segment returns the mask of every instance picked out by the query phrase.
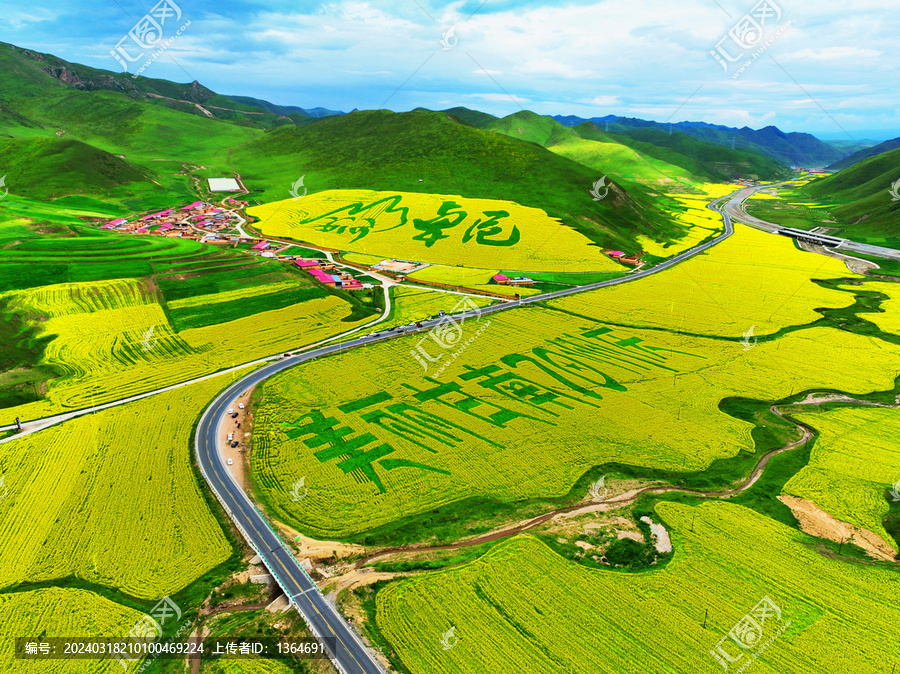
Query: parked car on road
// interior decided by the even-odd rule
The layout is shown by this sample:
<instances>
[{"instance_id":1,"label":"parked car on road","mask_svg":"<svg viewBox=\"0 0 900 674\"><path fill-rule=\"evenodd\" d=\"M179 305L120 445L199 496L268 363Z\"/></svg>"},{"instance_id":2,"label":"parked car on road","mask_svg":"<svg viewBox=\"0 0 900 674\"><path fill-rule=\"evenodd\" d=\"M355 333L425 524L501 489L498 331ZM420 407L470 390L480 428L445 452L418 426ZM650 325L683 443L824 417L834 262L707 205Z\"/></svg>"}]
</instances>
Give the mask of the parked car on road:
<instances>
[{"instance_id":1,"label":"parked car on road","mask_svg":"<svg viewBox=\"0 0 900 674\"><path fill-rule=\"evenodd\" d=\"M233 463L233 459L229 458L228 460L227 458L227 465L232 466L234 462Z\"/></svg>"},{"instance_id":2,"label":"parked car on road","mask_svg":"<svg viewBox=\"0 0 900 674\"><path fill-rule=\"evenodd\" d=\"M234 441L231 443L231 447L234 448L236 448L239 444L239 442L238 441Z\"/></svg>"},{"instance_id":3,"label":"parked car on road","mask_svg":"<svg viewBox=\"0 0 900 674\"><path fill-rule=\"evenodd\" d=\"M239 416L238 412L235 412L231 414L232 418L237 418Z\"/></svg>"},{"instance_id":4,"label":"parked car on road","mask_svg":"<svg viewBox=\"0 0 900 674\"><path fill-rule=\"evenodd\" d=\"M245 407L246 406L242 403L239 404L239 409L244 409Z\"/></svg>"}]
</instances>

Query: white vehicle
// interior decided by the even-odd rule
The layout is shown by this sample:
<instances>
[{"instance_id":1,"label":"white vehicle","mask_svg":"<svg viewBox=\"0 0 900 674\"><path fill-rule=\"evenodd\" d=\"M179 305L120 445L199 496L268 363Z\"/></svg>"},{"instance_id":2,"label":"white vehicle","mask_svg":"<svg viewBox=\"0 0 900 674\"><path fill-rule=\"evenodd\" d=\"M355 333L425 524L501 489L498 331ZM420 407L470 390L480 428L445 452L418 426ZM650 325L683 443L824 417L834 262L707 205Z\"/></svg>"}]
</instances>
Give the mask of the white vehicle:
<instances>
[{"instance_id":1,"label":"white vehicle","mask_svg":"<svg viewBox=\"0 0 900 674\"><path fill-rule=\"evenodd\" d=\"M227 436L228 441L232 441L233 439L233 433Z\"/></svg>"},{"instance_id":2,"label":"white vehicle","mask_svg":"<svg viewBox=\"0 0 900 674\"><path fill-rule=\"evenodd\" d=\"M229 458L228 460L227 458L227 465L231 466L232 464L233 466L233 459Z\"/></svg>"},{"instance_id":3,"label":"white vehicle","mask_svg":"<svg viewBox=\"0 0 900 674\"><path fill-rule=\"evenodd\" d=\"M232 408L227 411L228 416L229 415L230 415L234 412L233 408Z\"/></svg>"},{"instance_id":4,"label":"white vehicle","mask_svg":"<svg viewBox=\"0 0 900 674\"><path fill-rule=\"evenodd\" d=\"M242 403L239 404L239 409L244 409L245 407L246 406Z\"/></svg>"}]
</instances>

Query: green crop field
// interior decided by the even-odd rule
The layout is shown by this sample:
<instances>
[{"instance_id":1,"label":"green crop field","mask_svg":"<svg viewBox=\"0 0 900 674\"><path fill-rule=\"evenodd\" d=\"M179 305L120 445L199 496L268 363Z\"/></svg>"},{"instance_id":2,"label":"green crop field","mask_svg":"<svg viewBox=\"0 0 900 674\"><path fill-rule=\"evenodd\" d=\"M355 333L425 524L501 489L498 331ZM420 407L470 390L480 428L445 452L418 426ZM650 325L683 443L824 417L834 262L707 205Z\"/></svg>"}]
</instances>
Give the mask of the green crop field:
<instances>
[{"instance_id":1,"label":"green crop field","mask_svg":"<svg viewBox=\"0 0 900 674\"><path fill-rule=\"evenodd\" d=\"M722 672L712 653L720 643L735 671L751 662L752 671L785 674L806 674L812 667L837 674L888 671L896 656L893 632L900 615L895 599L896 571L884 567L856 566L822 556L805 545L807 537L751 510L725 503L709 503L695 507L665 502L656 507L673 538L676 554L666 567L632 575L609 570L591 570L564 560L536 539L515 537L468 565L398 581L377 594L378 624L410 674L473 673L500 671L638 673ZM746 639L741 647L727 635L767 597L768 616L732 633Z\"/></svg>"}]
</instances>

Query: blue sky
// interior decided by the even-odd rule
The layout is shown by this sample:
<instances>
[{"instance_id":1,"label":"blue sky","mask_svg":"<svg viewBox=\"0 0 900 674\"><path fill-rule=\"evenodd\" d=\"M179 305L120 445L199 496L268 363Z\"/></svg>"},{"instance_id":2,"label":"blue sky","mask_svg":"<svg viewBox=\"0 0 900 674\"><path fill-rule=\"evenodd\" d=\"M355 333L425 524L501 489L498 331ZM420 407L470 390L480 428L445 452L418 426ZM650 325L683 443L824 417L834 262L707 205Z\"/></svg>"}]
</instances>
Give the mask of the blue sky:
<instances>
[{"instance_id":1,"label":"blue sky","mask_svg":"<svg viewBox=\"0 0 900 674\"><path fill-rule=\"evenodd\" d=\"M667 121L688 120L757 128L772 124L786 131L808 131L833 138L900 137L900 113L896 84L900 79L900 13L895 0L858 0L852 4L830 0L677 0L614 0L554 3L505 0L445 3L432 0L320 2L252 0L172 0L183 14L163 25L163 38L170 38L182 24L191 23L143 75L181 81L197 80L218 92L256 96L276 103L346 110L385 108L401 111L420 106L437 109L461 105L503 116L524 108L544 114L573 114L585 117L613 114ZM71 61L122 71L110 52L157 0L6 0L0 20L0 40L54 54Z\"/></svg>"}]
</instances>

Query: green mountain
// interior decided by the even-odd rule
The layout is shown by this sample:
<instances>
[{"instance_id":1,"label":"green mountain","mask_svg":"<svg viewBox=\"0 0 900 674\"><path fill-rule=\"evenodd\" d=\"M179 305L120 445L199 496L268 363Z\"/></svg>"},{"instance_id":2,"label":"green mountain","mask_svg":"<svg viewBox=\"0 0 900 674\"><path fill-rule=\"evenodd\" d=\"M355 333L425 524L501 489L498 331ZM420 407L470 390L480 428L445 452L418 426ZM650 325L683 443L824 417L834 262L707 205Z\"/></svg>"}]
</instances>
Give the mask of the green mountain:
<instances>
[{"instance_id":1,"label":"green mountain","mask_svg":"<svg viewBox=\"0 0 900 674\"><path fill-rule=\"evenodd\" d=\"M273 114L284 116L300 115L301 117L316 118L346 114L341 111L334 111L319 107L317 108L306 109L295 106L284 106L271 103L267 101L247 96L240 96L228 95L226 97L237 103L254 108L267 111Z\"/></svg>"},{"instance_id":2,"label":"green mountain","mask_svg":"<svg viewBox=\"0 0 900 674\"><path fill-rule=\"evenodd\" d=\"M556 153L528 141L473 127L496 119L461 107L442 112L419 111L399 114L379 110L315 119L283 115L219 95L196 83L184 84L128 76L84 67L8 45L0 45L0 142L7 142L16 157L8 183L12 192L44 198L93 198L128 210L157 208L205 192L204 177L239 174L248 186L269 201L288 197L291 185L302 175L312 192L330 188L362 188L443 193L510 200L544 209L605 247L635 250L639 234L663 241L680 236L683 226L664 210L672 201L629 180L654 164L621 145L584 140L571 133L554 145ZM606 172L613 178L607 198L595 203L588 190ZM641 166L617 178L615 163L628 161ZM30 161L37 167L26 180L20 168ZM660 175L674 171L659 162ZM688 180L679 169L672 180Z\"/></svg>"},{"instance_id":3,"label":"green mountain","mask_svg":"<svg viewBox=\"0 0 900 674\"><path fill-rule=\"evenodd\" d=\"M51 91L73 90L87 92L109 91L124 94L132 99L198 116L228 120L262 128L269 128L286 123L305 123L312 115L300 108L290 112L279 111L273 104L258 99L223 96L205 87L196 81L188 84L181 84L159 79L142 77L133 78L129 73L116 73L69 62L52 55L21 48L0 41L0 70L4 75L0 80L0 100L13 100L31 96L41 96Z\"/></svg>"},{"instance_id":4,"label":"green mountain","mask_svg":"<svg viewBox=\"0 0 900 674\"><path fill-rule=\"evenodd\" d=\"M33 198L51 200L66 196L85 195L96 196L119 200L154 187L154 175L145 169L136 166L114 155L76 140L53 138L19 138L0 141L0 155L3 159L2 171L6 174L6 186L16 194Z\"/></svg>"},{"instance_id":5,"label":"green mountain","mask_svg":"<svg viewBox=\"0 0 900 674\"><path fill-rule=\"evenodd\" d=\"M895 149L900 148L900 138L895 138L870 147L864 148L845 158L829 166L828 169L838 171L848 168L860 162L865 160Z\"/></svg>"},{"instance_id":6,"label":"green mountain","mask_svg":"<svg viewBox=\"0 0 900 674\"><path fill-rule=\"evenodd\" d=\"M573 128L563 126L551 118L528 111L521 111L495 121L483 127L487 130L534 143L555 153L585 165L601 174L608 172L613 177L621 181L636 182L649 187L667 189L692 188L694 183L703 179L682 168L648 156L603 134L592 125L588 124Z\"/></svg>"},{"instance_id":7,"label":"green mountain","mask_svg":"<svg viewBox=\"0 0 900 674\"><path fill-rule=\"evenodd\" d=\"M676 131L718 145L758 151L785 165L810 167L826 165L839 160L847 154L809 134L792 132L786 133L773 126L757 130L747 127L737 128L698 122L683 122L667 124L635 118L610 116L586 120L575 116L554 116L556 120L568 126L576 126L589 120L605 127L609 132L632 136L631 131L639 129L653 129L666 132Z\"/></svg>"},{"instance_id":8,"label":"green mountain","mask_svg":"<svg viewBox=\"0 0 900 674\"><path fill-rule=\"evenodd\" d=\"M733 150L702 141L680 133L671 134L655 129L637 129L632 131L633 136L604 132L590 121L574 127L564 126L552 118L525 111L516 113L487 125L486 129L535 143L599 171L604 170L623 180L669 189L705 181L724 181L739 177L774 179L787 175L786 167L758 152Z\"/></svg>"},{"instance_id":9,"label":"green mountain","mask_svg":"<svg viewBox=\"0 0 900 674\"><path fill-rule=\"evenodd\" d=\"M306 127L282 127L236 149L230 157L248 186L266 188L266 200L289 197L290 186L301 176L311 192L339 188L361 188L458 194L462 196L513 200L524 205L541 208L580 231L600 245L635 250L635 237L644 234L662 240L675 236L679 226L660 209L660 199L637 185L612 184L608 198L596 203L588 191L599 177L596 171L529 142L473 127L459 121L452 115L421 110L404 113L365 111L325 119Z\"/></svg>"},{"instance_id":10,"label":"green mountain","mask_svg":"<svg viewBox=\"0 0 900 674\"><path fill-rule=\"evenodd\" d=\"M831 213L844 224L837 234L872 243L885 243L895 246L900 245L900 199L892 195L900 190L900 147L865 160L833 175L811 182L800 190L801 194L832 206Z\"/></svg>"}]
</instances>

